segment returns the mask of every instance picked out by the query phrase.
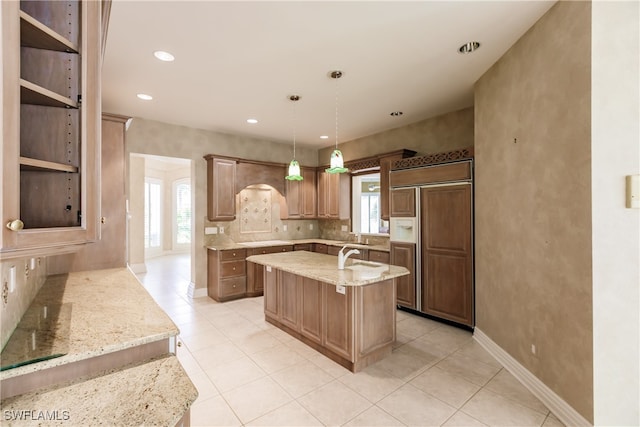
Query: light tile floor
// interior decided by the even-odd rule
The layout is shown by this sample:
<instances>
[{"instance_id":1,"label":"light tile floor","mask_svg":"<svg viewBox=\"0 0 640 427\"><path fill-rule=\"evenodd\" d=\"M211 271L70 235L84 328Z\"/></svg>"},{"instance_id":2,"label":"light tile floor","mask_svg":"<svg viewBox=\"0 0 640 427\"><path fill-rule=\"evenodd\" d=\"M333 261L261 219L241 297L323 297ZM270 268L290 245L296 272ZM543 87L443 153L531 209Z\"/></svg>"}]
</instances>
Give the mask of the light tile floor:
<instances>
[{"instance_id":1,"label":"light tile floor","mask_svg":"<svg viewBox=\"0 0 640 427\"><path fill-rule=\"evenodd\" d=\"M192 408L191 421L194 426L465 426L496 425L562 427L558 419L475 341L469 332L401 311L397 312L397 341L392 355L358 373L354 374L264 321L262 296L219 304L207 297L191 299L187 296L190 273L189 255L174 255L147 260L148 273L137 275L147 290L180 328L178 357L200 394Z\"/></svg>"}]
</instances>

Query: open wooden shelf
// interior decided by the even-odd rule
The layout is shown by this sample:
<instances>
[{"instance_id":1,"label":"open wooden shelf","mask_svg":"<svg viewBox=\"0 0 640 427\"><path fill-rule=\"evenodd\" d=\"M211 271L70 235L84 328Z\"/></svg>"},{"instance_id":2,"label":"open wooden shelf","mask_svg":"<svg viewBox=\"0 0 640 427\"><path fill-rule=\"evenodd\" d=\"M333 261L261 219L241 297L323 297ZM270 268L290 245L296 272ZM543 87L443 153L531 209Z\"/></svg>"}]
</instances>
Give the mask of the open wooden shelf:
<instances>
[{"instance_id":1,"label":"open wooden shelf","mask_svg":"<svg viewBox=\"0 0 640 427\"><path fill-rule=\"evenodd\" d=\"M44 171L65 172L78 173L78 167L71 165L30 158L21 156L19 159L20 165L20 170L35 171Z\"/></svg>"},{"instance_id":2,"label":"open wooden shelf","mask_svg":"<svg viewBox=\"0 0 640 427\"><path fill-rule=\"evenodd\" d=\"M72 100L36 84L20 78L21 94L21 103L26 104L38 105L65 108L71 108L78 109L78 104Z\"/></svg>"},{"instance_id":3,"label":"open wooden shelf","mask_svg":"<svg viewBox=\"0 0 640 427\"><path fill-rule=\"evenodd\" d=\"M43 24L25 12L20 10L20 42L21 46L71 53L78 53L78 47L73 43L64 37Z\"/></svg>"}]
</instances>

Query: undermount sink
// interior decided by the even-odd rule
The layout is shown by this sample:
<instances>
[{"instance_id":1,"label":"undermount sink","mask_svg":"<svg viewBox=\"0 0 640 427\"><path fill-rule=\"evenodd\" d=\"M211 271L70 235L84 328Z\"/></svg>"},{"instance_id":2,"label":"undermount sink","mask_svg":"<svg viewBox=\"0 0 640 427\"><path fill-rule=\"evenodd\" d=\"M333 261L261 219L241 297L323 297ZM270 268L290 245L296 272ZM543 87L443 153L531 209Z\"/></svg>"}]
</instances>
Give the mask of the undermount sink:
<instances>
[{"instance_id":1,"label":"undermount sink","mask_svg":"<svg viewBox=\"0 0 640 427\"><path fill-rule=\"evenodd\" d=\"M357 261L350 265L345 267L353 272L354 279L358 280L362 280L375 278L380 276L383 272L387 271L388 267L387 265L372 262L362 261Z\"/></svg>"}]
</instances>

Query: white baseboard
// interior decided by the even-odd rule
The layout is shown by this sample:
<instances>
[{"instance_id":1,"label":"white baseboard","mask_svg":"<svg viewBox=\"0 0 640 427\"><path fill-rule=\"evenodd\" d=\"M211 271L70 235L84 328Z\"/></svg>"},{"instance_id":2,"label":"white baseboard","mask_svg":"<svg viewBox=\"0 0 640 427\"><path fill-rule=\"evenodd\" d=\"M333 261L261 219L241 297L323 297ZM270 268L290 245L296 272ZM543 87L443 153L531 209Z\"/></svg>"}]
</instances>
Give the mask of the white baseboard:
<instances>
[{"instance_id":1,"label":"white baseboard","mask_svg":"<svg viewBox=\"0 0 640 427\"><path fill-rule=\"evenodd\" d=\"M188 296L193 299L195 298L206 297L208 296L207 288L195 288L195 283L191 282L189 286L188 292Z\"/></svg>"},{"instance_id":2,"label":"white baseboard","mask_svg":"<svg viewBox=\"0 0 640 427\"><path fill-rule=\"evenodd\" d=\"M129 267L134 274L140 274L145 273L147 272L146 265L145 263L137 263L135 264L129 264Z\"/></svg>"},{"instance_id":3,"label":"white baseboard","mask_svg":"<svg viewBox=\"0 0 640 427\"><path fill-rule=\"evenodd\" d=\"M498 361L554 414L561 422L567 426L591 426L593 425L574 409L565 401L528 370L484 333L476 327L473 335L474 339Z\"/></svg>"}]
</instances>

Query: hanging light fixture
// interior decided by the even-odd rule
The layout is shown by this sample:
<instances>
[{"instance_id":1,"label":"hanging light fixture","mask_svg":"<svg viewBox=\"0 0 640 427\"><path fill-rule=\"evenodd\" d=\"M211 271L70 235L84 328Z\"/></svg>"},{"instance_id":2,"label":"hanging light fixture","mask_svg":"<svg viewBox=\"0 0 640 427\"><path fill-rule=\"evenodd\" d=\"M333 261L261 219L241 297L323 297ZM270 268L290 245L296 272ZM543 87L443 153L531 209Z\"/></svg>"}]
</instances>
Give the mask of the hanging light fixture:
<instances>
[{"instance_id":1,"label":"hanging light fixture","mask_svg":"<svg viewBox=\"0 0 640 427\"><path fill-rule=\"evenodd\" d=\"M330 167L324 170L331 174L348 172L348 169L344 167L344 161L343 156L341 152L338 148L338 83L337 79L341 78L343 74L341 71L336 70L336 71L331 72L330 77L336 80L335 112L336 119L335 121L336 125L335 150L331 153L330 162Z\"/></svg>"},{"instance_id":2,"label":"hanging light fixture","mask_svg":"<svg viewBox=\"0 0 640 427\"><path fill-rule=\"evenodd\" d=\"M293 158L290 163L288 169L288 174L285 178L288 180L292 180L297 181L304 180L300 173L300 167L299 163L296 159L296 140L295 123L296 119L295 112L295 103L301 98L297 95L292 95L288 98L293 102L293 124L294 122L293 131Z\"/></svg>"}]
</instances>

